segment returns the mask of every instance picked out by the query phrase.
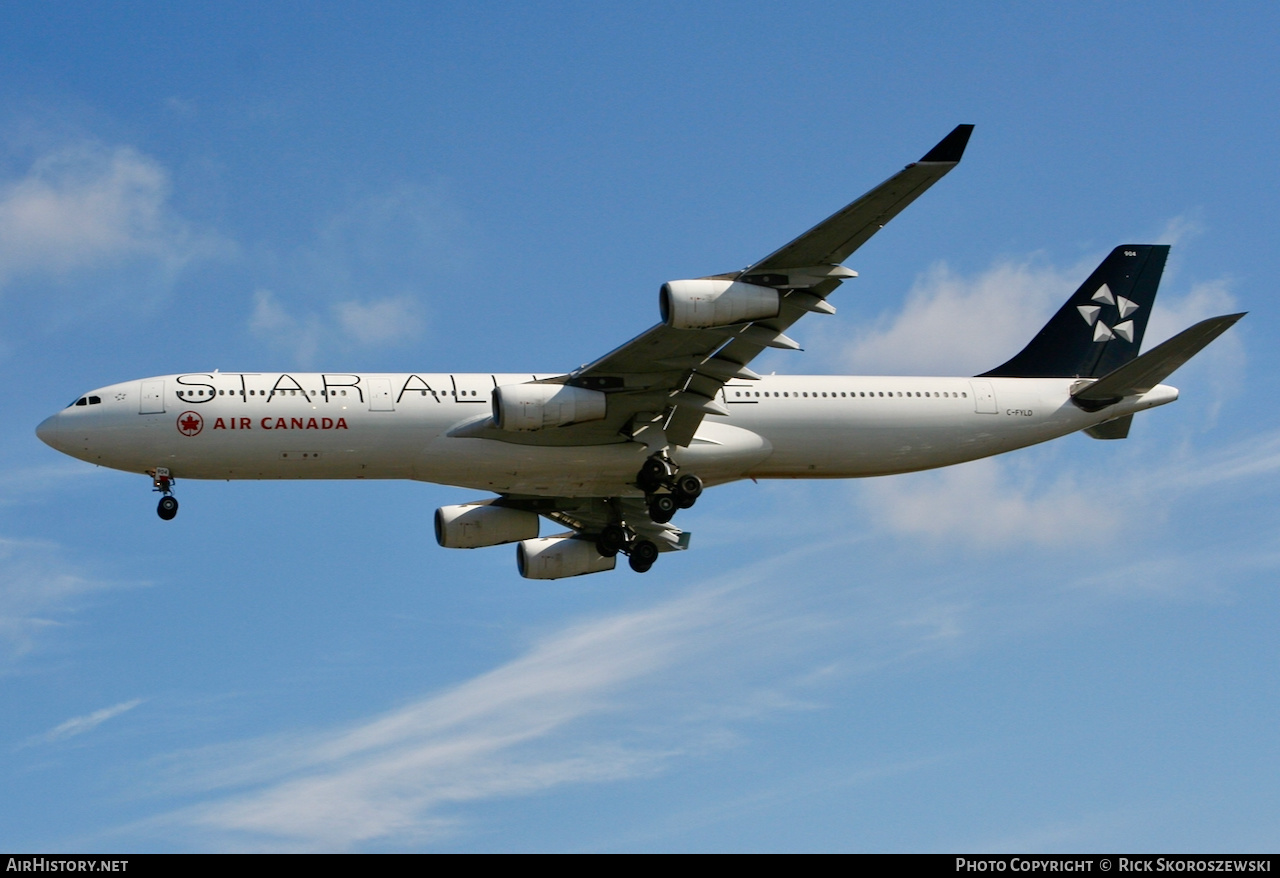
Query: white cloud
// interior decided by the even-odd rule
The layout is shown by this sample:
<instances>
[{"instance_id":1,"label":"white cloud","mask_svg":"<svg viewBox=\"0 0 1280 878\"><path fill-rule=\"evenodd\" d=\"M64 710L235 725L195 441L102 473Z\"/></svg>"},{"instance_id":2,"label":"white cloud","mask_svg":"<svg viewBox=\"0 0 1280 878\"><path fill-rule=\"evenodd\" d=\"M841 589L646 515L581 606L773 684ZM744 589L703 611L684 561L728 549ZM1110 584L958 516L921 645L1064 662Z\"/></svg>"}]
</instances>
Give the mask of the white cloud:
<instances>
[{"instance_id":1,"label":"white cloud","mask_svg":"<svg viewBox=\"0 0 1280 878\"><path fill-rule=\"evenodd\" d=\"M169 207L170 185L169 175L157 161L127 147L110 148L94 142L82 142L40 156L22 178L0 184L0 287L22 277L39 276L64 281L79 273L141 263L168 280L193 260L218 253L227 246L211 236L196 233Z\"/></svg>"},{"instance_id":2,"label":"white cloud","mask_svg":"<svg viewBox=\"0 0 1280 878\"><path fill-rule=\"evenodd\" d=\"M1225 448L1214 450L1195 460L1180 460L1168 465L1164 478L1188 490L1247 480L1252 482L1280 473L1280 430L1256 434Z\"/></svg>"},{"instance_id":3,"label":"white cloud","mask_svg":"<svg viewBox=\"0 0 1280 878\"><path fill-rule=\"evenodd\" d=\"M944 265L936 265L915 282L903 309L869 330L859 333L845 351L844 363L857 374L974 374L994 367L1018 352L1088 273L1073 268L1065 272L1027 262L1002 261L972 280L956 275Z\"/></svg>"},{"instance_id":4,"label":"white cloud","mask_svg":"<svg viewBox=\"0 0 1280 878\"><path fill-rule=\"evenodd\" d=\"M50 743L62 740L89 732L106 721L133 709L142 703L142 699L133 699L94 712L84 716L74 717L63 722L38 738L39 742Z\"/></svg>"},{"instance_id":5,"label":"white cloud","mask_svg":"<svg viewBox=\"0 0 1280 878\"><path fill-rule=\"evenodd\" d=\"M288 268L272 292L258 291L249 329L277 347L291 351L303 366L311 363L320 346L346 350L403 344L420 338L427 327L425 296L446 277L456 277L467 248L459 244L453 231L461 224L442 196L421 187L400 186L387 193L364 198L320 225L314 243L302 248L282 262ZM307 306L289 306L295 290L305 290Z\"/></svg>"},{"instance_id":6,"label":"white cloud","mask_svg":"<svg viewBox=\"0 0 1280 878\"><path fill-rule=\"evenodd\" d=\"M1225 278L1193 285L1186 294L1178 296L1161 295L1153 309L1143 344L1144 351L1196 323L1207 318L1237 311L1238 307L1235 298L1230 294ZM1223 345L1225 338L1215 341L1211 350L1222 350L1229 345ZM1229 333L1226 338L1235 338L1237 334Z\"/></svg>"},{"instance_id":7,"label":"white cloud","mask_svg":"<svg viewBox=\"0 0 1280 878\"><path fill-rule=\"evenodd\" d=\"M1046 486L1029 473L1020 482L1012 478L1007 463L990 458L939 470L872 480L862 486L861 501L868 515L881 527L902 534L918 534L937 540L960 541L975 548L1031 542L1043 546L1068 546L1079 540L1082 527L1094 535L1114 533L1119 509L1114 485L1081 485L1064 475Z\"/></svg>"},{"instance_id":8,"label":"white cloud","mask_svg":"<svg viewBox=\"0 0 1280 878\"><path fill-rule=\"evenodd\" d=\"M300 319L291 315L279 301L271 290L259 289L254 293L254 308L249 321L249 328L255 335L268 341L276 347L288 350L300 365L311 365L315 359L325 333L325 328L318 316L312 313Z\"/></svg>"},{"instance_id":9,"label":"white cloud","mask_svg":"<svg viewBox=\"0 0 1280 878\"><path fill-rule=\"evenodd\" d=\"M250 331L277 347L288 351L301 366L313 365L322 347L350 348L354 345L368 347L395 344L413 340L419 336L423 327L420 305L410 297L404 296L366 302L346 301L334 303L327 316L312 310L297 317L285 308L273 291L261 288L254 293L254 308L249 321Z\"/></svg>"},{"instance_id":10,"label":"white cloud","mask_svg":"<svg viewBox=\"0 0 1280 878\"><path fill-rule=\"evenodd\" d=\"M1204 230L1204 225L1198 217L1186 215L1172 217L1151 242L1176 246L1200 235Z\"/></svg>"},{"instance_id":11,"label":"white cloud","mask_svg":"<svg viewBox=\"0 0 1280 878\"><path fill-rule=\"evenodd\" d=\"M338 324L346 335L363 345L391 344L412 339L418 336L422 329L423 323L420 307L416 301L406 296L365 303L354 301L341 302L334 306Z\"/></svg>"}]
</instances>

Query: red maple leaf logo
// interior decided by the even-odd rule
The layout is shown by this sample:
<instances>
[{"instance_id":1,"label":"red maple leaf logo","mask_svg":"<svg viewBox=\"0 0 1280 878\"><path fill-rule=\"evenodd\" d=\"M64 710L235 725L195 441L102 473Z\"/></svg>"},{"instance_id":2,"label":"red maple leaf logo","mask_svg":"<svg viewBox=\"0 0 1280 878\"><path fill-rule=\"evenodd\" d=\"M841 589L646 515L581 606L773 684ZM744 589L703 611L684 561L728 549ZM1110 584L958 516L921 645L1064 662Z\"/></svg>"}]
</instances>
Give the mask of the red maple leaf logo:
<instances>
[{"instance_id":1,"label":"red maple leaf logo","mask_svg":"<svg viewBox=\"0 0 1280 878\"><path fill-rule=\"evenodd\" d=\"M203 428L203 419L201 415L192 411L188 411L179 416L177 423L178 430L185 436L194 436L200 433Z\"/></svg>"}]
</instances>

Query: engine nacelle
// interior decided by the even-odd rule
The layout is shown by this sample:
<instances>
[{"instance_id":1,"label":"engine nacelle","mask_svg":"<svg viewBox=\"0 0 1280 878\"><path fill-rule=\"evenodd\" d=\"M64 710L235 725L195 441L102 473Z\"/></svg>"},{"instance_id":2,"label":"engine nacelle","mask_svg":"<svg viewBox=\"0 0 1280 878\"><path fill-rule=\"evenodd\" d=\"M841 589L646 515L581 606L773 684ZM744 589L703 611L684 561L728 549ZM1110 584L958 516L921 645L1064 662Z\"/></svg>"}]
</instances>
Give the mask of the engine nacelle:
<instances>
[{"instance_id":1,"label":"engine nacelle","mask_svg":"<svg viewBox=\"0 0 1280 878\"><path fill-rule=\"evenodd\" d=\"M550 580L610 570L616 567L616 557L604 557L599 554L594 541L566 536L522 540L517 547L517 564L520 575L526 578Z\"/></svg>"},{"instance_id":2,"label":"engine nacelle","mask_svg":"<svg viewBox=\"0 0 1280 878\"><path fill-rule=\"evenodd\" d=\"M529 383L497 387L492 393L493 418L499 428L514 432L536 431L544 428L603 419L606 415L606 394L599 391L566 385Z\"/></svg>"},{"instance_id":3,"label":"engine nacelle","mask_svg":"<svg viewBox=\"0 0 1280 878\"><path fill-rule=\"evenodd\" d=\"M704 329L775 317L780 313L780 297L778 291L768 287L728 280L694 279L673 281L663 284L660 290L660 311L663 322L675 329Z\"/></svg>"},{"instance_id":4,"label":"engine nacelle","mask_svg":"<svg viewBox=\"0 0 1280 878\"><path fill-rule=\"evenodd\" d=\"M441 507L435 513L435 532L439 545L448 548L477 548L513 542L537 537L539 532L539 516L533 512L483 504L467 504Z\"/></svg>"}]
</instances>

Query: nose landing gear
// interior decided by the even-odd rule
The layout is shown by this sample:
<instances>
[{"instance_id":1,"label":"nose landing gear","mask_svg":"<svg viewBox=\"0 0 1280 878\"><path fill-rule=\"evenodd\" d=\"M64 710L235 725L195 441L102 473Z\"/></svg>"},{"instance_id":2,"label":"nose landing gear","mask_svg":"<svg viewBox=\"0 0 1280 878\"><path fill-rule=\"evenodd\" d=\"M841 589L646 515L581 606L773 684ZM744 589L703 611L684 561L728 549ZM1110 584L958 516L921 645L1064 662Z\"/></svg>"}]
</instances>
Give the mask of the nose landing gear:
<instances>
[{"instance_id":1,"label":"nose landing gear","mask_svg":"<svg viewBox=\"0 0 1280 878\"><path fill-rule=\"evenodd\" d=\"M153 473L153 491L162 493L157 508L157 514L161 519L166 521L171 520L176 516L179 506L177 499L172 495L172 487L175 481L167 468L157 467Z\"/></svg>"}]
</instances>

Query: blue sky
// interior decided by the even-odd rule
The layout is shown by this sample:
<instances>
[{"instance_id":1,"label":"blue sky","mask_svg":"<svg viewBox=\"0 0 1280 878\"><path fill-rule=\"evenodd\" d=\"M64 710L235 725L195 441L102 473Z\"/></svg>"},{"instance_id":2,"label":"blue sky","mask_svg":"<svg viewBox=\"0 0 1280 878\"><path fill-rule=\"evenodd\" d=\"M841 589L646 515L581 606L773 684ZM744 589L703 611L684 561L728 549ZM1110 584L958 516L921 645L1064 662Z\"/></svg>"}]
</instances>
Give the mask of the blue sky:
<instances>
[{"instance_id":1,"label":"blue sky","mask_svg":"<svg viewBox=\"0 0 1280 878\"><path fill-rule=\"evenodd\" d=\"M1272 5L651 4L628 11L587 4L8 4L0 11L0 366L13 389L0 434L0 846L10 850L844 851L1275 850L1280 811L1277 664L1280 453L1274 301L1280 30ZM1174 244L1147 343L1212 314L1248 309L1250 316L1174 377L1183 399L1139 418L1124 443L1078 437L945 471L855 483L747 483L714 490L680 518L695 547L640 578L627 571L542 584L519 579L508 547L459 553L434 545L432 510L474 495L425 483L182 483L178 519L160 523L146 479L66 460L35 440L34 425L87 389L130 378L211 368L555 372L588 361L654 323L661 282L733 269L766 254L912 160L960 121L977 125L965 162L849 260L861 277L838 291L838 315L795 328L807 351L768 356L764 368L796 373L973 374L1010 357L1115 244Z\"/></svg>"}]
</instances>

